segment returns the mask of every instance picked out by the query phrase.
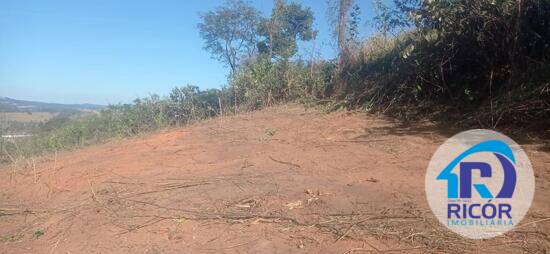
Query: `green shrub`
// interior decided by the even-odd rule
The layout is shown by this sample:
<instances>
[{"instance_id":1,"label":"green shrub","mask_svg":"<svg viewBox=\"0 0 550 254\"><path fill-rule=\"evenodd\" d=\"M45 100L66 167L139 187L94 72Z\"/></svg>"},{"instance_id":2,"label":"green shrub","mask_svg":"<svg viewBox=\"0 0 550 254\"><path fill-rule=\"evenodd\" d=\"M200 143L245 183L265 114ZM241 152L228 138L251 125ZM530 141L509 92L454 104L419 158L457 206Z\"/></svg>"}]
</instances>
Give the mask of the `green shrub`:
<instances>
[{"instance_id":1,"label":"green shrub","mask_svg":"<svg viewBox=\"0 0 550 254\"><path fill-rule=\"evenodd\" d=\"M439 116L471 120L470 124L492 127L500 124L511 123L523 125L550 117L550 92L547 88L550 72L550 1L544 0L519 1L515 0L491 1L487 0L479 1L468 0L450 1L445 0L419 1L395 1L399 11L392 10L383 15L381 19L391 24L404 24L402 16L408 16L412 28L393 38L375 36L367 41L360 51L354 53L348 68L338 79L347 82L346 102L350 107L365 106L370 109L408 118L439 112ZM389 31L388 25L379 25Z\"/></svg>"},{"instance_id":2,"label":"green shrub","mask_svg":"<svg viewBox=\"0 0 550 254\"><path fill-rule=\"evenodd\" d=\"M32 137L10 140L0 139L0 163L12 162L18 159L55 151L80 147L107 139L127 137L175 125L185 124L191 121L203 119L215 116L220 113L220 103L223 97L226 102L229 90L212 89L201 91L197 87L189 86L173 88L168 98L162 98L156 95L137 99L131 104L125 104L111 105L100 112L79 117L56 117L37 127L33 130Z\"/></svg>"},{"instance_id":3,"label":"green shrub","mask_svg":"<svg viewBox=\"0 0 550 254\"><path fill-rule=\"evenodd\" d=\"M260 57L242 66L230 79L230 86L234 91L239 105L245 109L250 110L273 105L279 103L297 100L306 98L313 99L321 99L328 98L333 92L333 79L336 67L334 63L329 61L309 62L301 60L288 61L284 60L271 62L266 58Z\"/></svg>"}]
</instances>

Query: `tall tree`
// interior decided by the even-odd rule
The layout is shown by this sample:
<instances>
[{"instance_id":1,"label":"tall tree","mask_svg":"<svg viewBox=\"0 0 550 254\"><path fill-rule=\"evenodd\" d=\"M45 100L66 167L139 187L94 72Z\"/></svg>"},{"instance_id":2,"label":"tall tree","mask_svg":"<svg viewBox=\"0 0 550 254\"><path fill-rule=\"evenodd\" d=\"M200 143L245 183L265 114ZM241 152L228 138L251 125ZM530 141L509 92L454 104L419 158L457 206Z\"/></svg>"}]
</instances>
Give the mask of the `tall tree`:
<instances>
[{"instance_id":1,"label":"tall tree","mask_svg":"<svg viewBox=\"0 0 550 254\"><path fill-rule=\"evenodd\" d=\"M354 0L328 0L327 17L332 26L333 34L336 40L338 48L337 72L341 74L337 76L337 92L341 95L346 95L348 89L346 80L342 74L346 72L348 67L347 65L350 61L351 53L350 44L351 46L358 35L359 9L357 5L350 14L351 7L354 5Z\"/></svg>"},{"instance_id":2,"label":"tall tree","mask_svg":"<svg viewBox=\"0 0 550 254\"><path fill-rule=\"evenodd\" d=\"M214 59L216 59L227 65L231 70L231 74L233 74L243 59L252 57L256 52L256 45L258 41L258 27L260 19L260 13L247 2L240 0L228 0L224 6L219 7L215 10L200 14L202 22L198 24L200 35L205 42L204 48L212 53Z\"/></svg>"},{"instance_id":3,"label":"tall tree","mask_svg":"<svg viewBox=\"0 0 550 254\"><path fill-rule=\"evenodd\" d=\"M258 44L258 47L262 53L268 53L269 59L278 58L287 59L293 56L297 51L297 40L309 41L315 38L317 31L313 28L314 16L310 8L301 5L293 2L289 4L282 0L276 0L270 19L264 19L260 28L260 33L265 39Z\"/></svg>"},{"instance_id":4,"label":"tall tree","mask_svg":"<svg viewBox=\"0 0 550 254\"><path fill-rule=\"evenodd\" d=\"M361 15L360 7L356 4L354 4L350 13L350 18L349 22L347 44L353 46L357 46L358 43L359 45L359 25L361 21L360 15Z\"/></svg>"}]
</instances>

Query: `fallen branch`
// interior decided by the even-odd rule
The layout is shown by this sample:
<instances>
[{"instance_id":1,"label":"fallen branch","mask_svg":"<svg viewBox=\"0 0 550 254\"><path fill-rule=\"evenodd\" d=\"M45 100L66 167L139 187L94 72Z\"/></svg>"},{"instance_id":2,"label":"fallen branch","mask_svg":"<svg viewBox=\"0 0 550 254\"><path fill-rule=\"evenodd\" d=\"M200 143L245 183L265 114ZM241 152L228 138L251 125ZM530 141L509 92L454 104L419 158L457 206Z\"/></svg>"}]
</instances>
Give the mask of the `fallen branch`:
<instances>
[{"instance_id":1,"label":"fallen branch","mask_svg":"<svg viewBox=\"0 0 550 254\"><path fill-rule=\"evenodd\" d=\"M386 253L392 252L396 252L405 253L403 252L419 249L423 249L428 247L422 246L418 246L409 248L394 249L380 250L374 249L356 248L352 249L345 253L352 253L358 251L367 252Z\"/></svg>"},{"instance_id":2,"label":"fallen branch","mask_svg":"<svg viewBox=\"0 0 550 254\"><path fill-rule=\"evenodd\" d=\"M337 242L347 236L347 235L351 230L353 227L366 221L370 219L369 218L365 218L367 219L364 219L355 223L354 223L348 227L346 231L337 239L336 240L335 242Z\"/></svg>"},{"instance_id":3,"label":"fallen branch","mask_svg":"<svg viewBox=\"0 0 550 254\"><path fill-rule=\"evenodd\" d=\"M297 164L290 162L283 161L275 159L271 156L268 157L273 161L278 163L287 165L299 168L301 168L301 166Z\"/></svg>"}]
</instances>

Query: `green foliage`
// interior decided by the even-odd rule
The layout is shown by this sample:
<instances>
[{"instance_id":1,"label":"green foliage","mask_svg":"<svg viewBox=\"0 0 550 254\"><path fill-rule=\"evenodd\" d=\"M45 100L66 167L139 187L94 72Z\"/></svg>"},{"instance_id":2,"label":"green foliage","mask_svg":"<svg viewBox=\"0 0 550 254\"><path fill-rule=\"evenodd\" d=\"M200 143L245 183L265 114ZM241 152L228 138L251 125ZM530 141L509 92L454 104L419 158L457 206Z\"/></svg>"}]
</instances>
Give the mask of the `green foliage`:
<instances>
[{"instance_id":1,"label":"green foliage","mask_svg":"<svg viewBox=\"0 0 550 254\"><path fill-rule=\"evenodd\" d=\"M205 44L204 48L212 53L213 58L217 59L231 68L231 76L244 63L258 57L266 57L270 60L275 59L282 59L287 60L296 54L298 49L297 40L308 41L316 37L316 32L313 28L314 16L312 10L297 3L287 3L283 0L277 0L269 18L261 17L259 12L246 2L239 0L230 0L223 6L219 7L215 10L201 14L202 23L197 24Z\"/></svg>"},{"instance_id":2,"label":"green foliage","mask_svg":"<svg viewBox=\"0 0 550 254\"><path fill-rule=\"evenodd\" d=\"M270 18L264 20L260 25L259 32L264 39L258 43L260 53L266 54L273 58L288 59L297 53L297 40L308 41L315 38L317 32L313 29L314 15L310 8L301 5L293 2L289 4L282 0L277 0L271 14Z\"/></svg>"},{"instance_id":3,"label":"green foliage","mask_svg":"<svg viewBox=\"0 0 550 254\"><path fill-rule=\"evenodd\" d=\"M204 48L212 53L212 57L229 66L233 72L243 59L252 57L256 52L256 46L258 34L257 30L260 17L259 12L244 1L240 0L231 0L226 2L225 6L218 7L216 10L207 12L200 15L202 20L198 25L201 36L205 42Z\"/></svg>"},{"instance_id":4,"label":"green foliage","mask_svg":"<svg viewBox=\"0 0 550 254\"><path fill-rule=\"evenodd\" d=\"M332 80L334 75L335 67L333 63L324 61L318 62L305 62L301 60L289 61L280 61L272 62L265 58L258 58L239 69L235 74L230 81L230 85L234 90L240 105L249 110L272 105L283 102L306 98L314 98L318 99L325 98L332 93Z\"/></svg>"},{"instance_id":5,"label":"green foliage","mask_svg":"<svg viewBox=\"0 0 550 254\"><path fill-rule=\"evenodd\" d=\"M39 238L44 235L44 231L42 229L38 229L34 232L33 236L33 240L34 238L35 240Z\"/></svg>"},{"instance_id":6,"label":"green foliage","mask_svg":"<svg viewBox=\"0 0 550 254\"><path fill-rule=\"evenodd\" d=\"M350 45L354 45L358 44L359 40L359 27L361 19L360 17L361 13L360 8L356 3L355 6L354 4L350 13L350 18L348 28L347 44Z\"/></svg>"},{"instance_id":7,"label":"green foliage","mask_svg":"<svg viewBox=\"0 0 550 254\"><path fill-rule=\"evenodd\" d=\"M6 234L8 235L4 235L1 240L4 242L17 242L22 240L23 239L23 235L21 234Z\"/></svg>"},{"instance_id":8,"label":"green foliage","mask_svg":"<svg viewBox=\"0 0 550 254\"><path fill-rule=\"evenodd\" d=\"M169 109L169 118L174 120L178 123L185 123L191 120L205 119L219 114L219 97L220 91L216 89L209 89L201 92L197 86L186 85L188 86L174 88L169 95L171 103Z\"/></svg>"},{"instance_id":9,"label":"green foliage","mask_svg":"<svg viewBox=\"0 0 550 254\"><path fill-rule=\"evenodd\" d=\"M522 124L549 118L550 94L547 88L550 65L550 2L533 0L523 1L511 0L493 1L485 0L481 1L465 0L456 1L436 0L426 1L400 0L395 2L396 8L380 7L375 21L380 32L384 35L414 25L413 29L390 39L386 36L381 36L386 42L373 51L375 39L368 40L362 51L356 52L348 72L341 76L352 88L348 96L348 106L366 105L370 109L408 118L440 111L440 116L465 119L481 126L492 127L507 123ZM369 47L372 52L365 53L365 47Z\"/></svg>"},{"instance_id":10,"label":"green foliage","mask_svg":"<svg viewBox=\"0 0 550 254\"><path fill-rule=\"evenodd\" d=\"M16 162L18 159L60 150L80 147L107 139L127 137L171 126L189 123L189 122L215 116L220 113L220 101L224 107L228 108L224 101L228 101L229 90L210 89L203 91L199 90L198 87L188 85L174 88L167 99L155 95L134 100L131 104L112 105L96 114L91 114L75 118L57 117L34 129L31 137L12 140L0 139L0 163ZM225 99L220 98L220 94L225 94Z\"/></svg>"},{"instance_id":11,"label":"green foliage","mask_svg":"<svg viewBox=\"0 0 550 254\"><path fill-rule=\"evenodd\" d=\"M249 54L244 62L221 60L230 63L229 88L218 93L218 100L224 105L232 104L234 110L241 109L250 110L302 97L314 93L325 93L319 87L319 81L325 81L319 78L311 63L307 64L299 60L291 60L298 50L298 40L305 41L312 40L317 35L313 27L314 17L312 10L294 2L288 3L283 0L277 0L269 18L257 18L257 11L242 2L229 2L228 7L219 7L216 11L207 13L202 15L203 22L199 24L201 35L205 41L206 47L216 56L235 58L237 51L232 49L231 42L236 38L241 38L243 34L236 29L233 23L241 21L246 25L246 38L253 38L259 40L254 46L253 54ZM182 90L174 90L170 96L177 105L176 110L171 110L174 119L181 122L179 117L191 115L195 118L205 118L216 114L220 110L215 107L217 101L201 99L201 94L197 93L197 88L188 87ZM254 40L247 40L245 44L247 49L251 48L250 44ZM198 110L193 105L198 105L207 111ZM214 98L210 94L205 98ZM255 33L248 36L248 32Z\"/></svg>"},{"instance_id":12,"label":"green foliage","mask_svg":"<svg viewBox=\"0 0 550 254\"><path fill-rule=\"evenodd\" d=\"M393 34L394 35L400 32L405 28L411 27L413 22L410 15L414 12L412 11L419 7L420 1L418 0L394 0L393 2L396 7L392 8L388 7L382 0L374 0L374 10L376 14L373 19L373 23L378 32L379 32L385 36L389 34Z\"/></svg>"}]
</instances>

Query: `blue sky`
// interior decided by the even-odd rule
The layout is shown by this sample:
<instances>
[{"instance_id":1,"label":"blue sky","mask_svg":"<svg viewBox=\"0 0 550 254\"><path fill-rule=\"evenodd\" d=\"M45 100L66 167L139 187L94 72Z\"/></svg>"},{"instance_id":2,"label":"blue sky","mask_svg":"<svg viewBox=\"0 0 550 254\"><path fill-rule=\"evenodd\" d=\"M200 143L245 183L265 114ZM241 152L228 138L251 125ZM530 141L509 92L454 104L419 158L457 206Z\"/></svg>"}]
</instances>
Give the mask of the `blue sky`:
<instances>
[{"instance_id":1,"label":"blue sky","mask_svg":"<svg viewBox=\"0 0 550 254\"><path fill-rule=\"evenodd\" d=\"M226 82L227 68L211 58L209 53L203 50L203 42L199 36L196 24L200 21L198 14L222 5L223 1L205 1L161 0L157 1L123 0L92 0L84 1L0 0L0 97L63 103L90 103L107 104L131 102L135 98L152 94L167 95L173 86L191 84L204 88L218 88ZM315 14L316 28L320 31L316 44L322 57L331 58L336 52L330 42L330 33L326 16L326 0L304 0L299 2L312 8ZM357 1L362 9L362 23L372 18L372 1ZM253 5L268 16L272 6L272 0L252 1ZM370 27L365 24L361 27L363 36L372 32ZM310 50L312 43L308 42L301 45ZM308 54L303 49L300 54Z\"/></svg>"}]
</instances>

